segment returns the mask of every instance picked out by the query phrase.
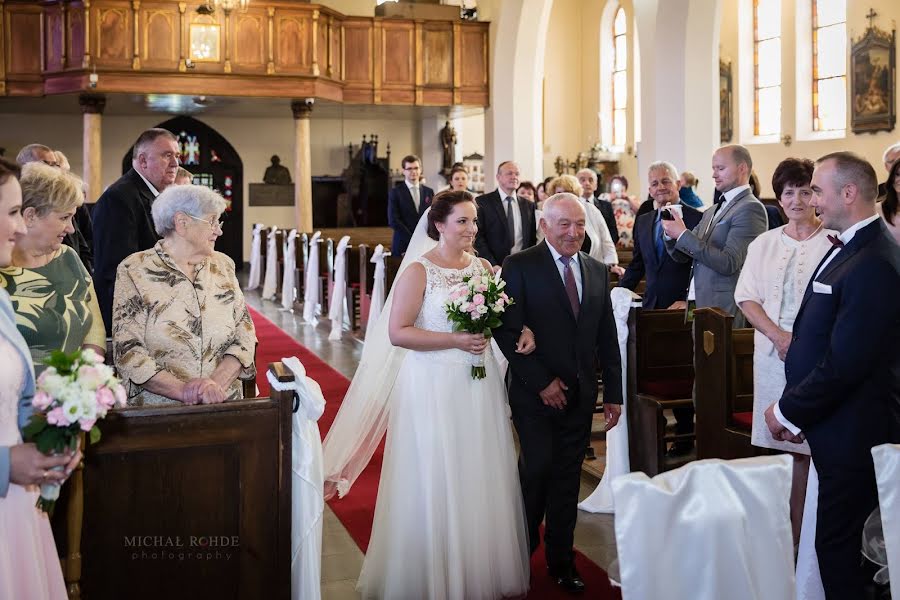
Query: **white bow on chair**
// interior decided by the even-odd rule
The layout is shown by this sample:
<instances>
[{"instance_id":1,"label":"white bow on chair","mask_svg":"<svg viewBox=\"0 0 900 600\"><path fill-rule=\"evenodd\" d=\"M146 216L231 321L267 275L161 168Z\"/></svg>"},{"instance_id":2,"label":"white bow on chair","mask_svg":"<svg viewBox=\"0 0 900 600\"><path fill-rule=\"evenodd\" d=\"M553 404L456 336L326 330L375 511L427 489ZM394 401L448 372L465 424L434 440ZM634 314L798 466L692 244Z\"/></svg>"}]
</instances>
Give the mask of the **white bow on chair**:
<instances>
[{"instance_id":1,"label":"white bow on chair","mask_svg":"<svg viewBox=\"0 0 900 600\"><path fill-rule=\"evenodd\" d=\"M321 231L316 231L309 241L309 255L305 277L304 305L303 318L305 322L314 325L318 323L317 315L320 311L319 305L320 301L319 294L319 244L318 242L321 237Z\"/></svg>"},{"instance_id":2,"label":"white bow on chair","mask_svg":"<svg viewBox=\"0 0 900 600\"><path fill-rule=\"evenodd\" d=\"M266 268L262 295L263 299L274 300L277 292L277 227L272 227L268 235L266 263Z\"/></svg>"},{"instance_id":3,"label":"white bow on chair","mask_svg":"<svg viewBox=\"0 0 900 600\"><path fill-rule=\"evenodd\" d=\"M340 340L345 317L348 313L347 306L347 247L351 236L343 236L339 242L336 251L334 282L332 295L329 301L329 317L332 323L329 340Z\"/></svg>"},{"instance_id":4,"label":"white bow on chair","mask_svg":"<svg viewBox=\"0 0 900 600\"><path fill-rule=\"evenodd\" d=\"M292 310L294 304L296 288L295 283L296 257L296 240L298 233L296 229L291 229L290 233L285 237L284 244L284 258L283 262L284 268L282 288L282 307L286 310Z\"/></svg>"},{"instance_id":5,"label":"white bow on chair","mask_svg":"<svg viewBox=\"0 0 900 600\"><path fill-rule=\"evenodd\" d=\"M375 248L372 256L370 262L375 264L375 269L373 286L370 303L366 329L370 330L374 325L383 310L385 299L386 276L385 271L385 253L383 244L378 244Z\"/></svg>"},{"instance_id":6,"label":"white bow on chair","mask_svg":"<svg viewBox=\"0 0 900 600\"><path fill-rule=\"evenodd\" d=\"M261 233L265 227L262 223L258 223L253 226L252 235L250 265L250 269L247 290L254 290L258 288L260 284L262 266L261 263Z\"/></svg>"}]
</instances>

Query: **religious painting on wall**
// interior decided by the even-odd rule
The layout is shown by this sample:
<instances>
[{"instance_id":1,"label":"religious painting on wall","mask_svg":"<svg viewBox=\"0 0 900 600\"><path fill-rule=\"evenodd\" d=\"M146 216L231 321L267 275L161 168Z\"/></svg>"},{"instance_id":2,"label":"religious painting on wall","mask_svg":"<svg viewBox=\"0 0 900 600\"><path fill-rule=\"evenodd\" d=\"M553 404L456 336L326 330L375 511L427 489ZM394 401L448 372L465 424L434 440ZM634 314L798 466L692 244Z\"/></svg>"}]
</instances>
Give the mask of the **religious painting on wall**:
<instances>
[{"instance_id":1,"label":"religious painting on wall","mask_svg":"<svg viewBox=\"0 0 900 600\"><path fill-rule=\"evenodd\" d=\"M895 30L889 33L870 25L860 40L854 41L851 54L851 128L854 133L885 131L893 131L896 122L895 103Z\"/></svg>"},{"instance_id":2,"label":"religious painting on wall","mask_svg":"<svg viewBox=\"0 0 900 600\"><path fill-rule=\"evenodd\" d=\"M733 133L733 103L732 80L732 66L731 62L719 61L719 71L720 75L719 80L720 116L720 141L724 144L732 142Z\"/></svg>"}]
</instances>

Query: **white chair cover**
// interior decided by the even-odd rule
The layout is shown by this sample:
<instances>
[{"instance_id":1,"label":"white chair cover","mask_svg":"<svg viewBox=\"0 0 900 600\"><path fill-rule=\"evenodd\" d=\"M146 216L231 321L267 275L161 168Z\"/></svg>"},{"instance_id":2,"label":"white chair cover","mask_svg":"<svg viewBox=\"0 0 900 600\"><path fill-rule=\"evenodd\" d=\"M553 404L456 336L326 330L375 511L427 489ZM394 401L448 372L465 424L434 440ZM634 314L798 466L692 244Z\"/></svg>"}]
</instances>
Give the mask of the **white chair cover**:
<instances>
[{"instance_id":1,"label":"white chair cover","mask_svg":"<svg viewBox=\"0 0 900 600\"><path fill-rule=\"evenodd\" d=\"M791 600L795 591L792 533L789 512L792 460L788 454L726 461L716 459L696 461L676 470L663 473L651 479L641 472L625 475L612 482L616 508L615 529L623 597L627 600L688 600L709 599L748 600Z\"/></svg>"},{"instance_id":2,"label":"white chair cover","mask_svg":"<svg viewBox=\"0 0 900 600\"><path fill-rule=\"evenodd\" d=\"M347 247L351 236L343 236L339 241L336 252L333 292L329 300L329 317L332 324L328 340L340 340L345 317L348 316L347 303Z\"/></svg>"},{"instance_id":3,"label":"white chair cover","mask_svg":"<svg viewBox=\"0 0 900 600\"><path fill-rule=\"evenodd\" d=\"M888 570L890 577L891 597L900 599L900 444L884 444L871 449L874 460L884 536L888 560Z\"/></svg>"},{"instance_id":4,"label":"white chair cover","mask_svg":"<svg viewBox=\"0 0 900 600\"><path fill-rule=\"evenodd\" d=\"M379 244L375 248L370 262L375 264L374 280L369 309L366 327L367 331L372 328L382 312L385 300L386 277L385 268L385 254L383 245Z\"/></svg>"},{"instance_id":5,"label":"white chair cover","mask_svg":"<svg viewBox=\"0 0 900 600\"><path fill-rule=\"evenodd\" d=\"M277 292L277 243L276 239L277 227L272 227L269 232L267 246L266 267L262 295L263 299L274 300Z\"/></svg>"},{"instance_id":6,"label":"white chair cover","mask_svg":"<svg viewBox=\"0 0 900 600\"><path fill-rule=\"evenodd\" d=\"M614 499L611 484L614 479L630 472L627 415L627 362L628 316L633 303L631 290L616 287L610 292L617 332L622 368L622 391L623 403L618 424L606 434L606 463L604 473L599 484L592 494L579 504L579 509L593 513L614 513Z\"/></svg>"},{"instance_id":7,"label":"white chair cover","mask_svg":"<svg viewBox=\"0 0 900 600\"><path fill-rule=\"evenodd\" d=\"M298 234L296 229L292 229L285 238L284 243L283 265L284 271L282 281L282 307L286 310L292 310L294 303L296 292L295 276L296 264L296 256L295 252L296 244L296 239Z\"/></svg>"},{"instance_id":8,"label":"white chair cover","mask_svg":"<svg viewBox=\"0 0 900 600\"><path fill-rule=\"evenodd\" d=\"M294 373L295 381L291 384L280 383L268 372L268 378L271 386L278 390L293 389L299 400L299 409L293 414L292 431L292 483L291 534L291 598L298 600L320 600L322 531L324 506L323 487L324 477L321 439L317 421L324 412L325 402L319 383L306 376L306 370L296 357L282 358L282 363Z\"/></svg>"},{"instance_id":9,"label":"white chair cover","mask_svg":"<svg viewBox=\"0 0 900 600\"><path fill-rule=\"evenodd\" d=\"M261 260L261 233L264 228L264 224L258 223L253 225L251 246L250 269L247 290L254 290L258 288L260 283L262 267Z\"/></svg>"},{"instance_id":10,"label":"white chair cover","mask_svg":"<svg viewBox=\"0 0 900 600\"><path fill-rule=\"evenodd\" d=\"M319 283L319 245L318 241L321 236L321 231L316 231L310 239L309 244L309 256L305 276L304 307L303 314L303 318L306 323L315 325L319 322L317 316L320 312Z\"/></svg>"},{"instance_id":11,"label":"white chair cover","mask_svg":"<svg viewBox=\"0 0 900 600\"><path fill-rule=\"evenodd\" d=\"M825 594L818 563L815 545L818 499L818 477L814 462L811 459L810 464L801 530L796 566L796 582L797 589L796 600L825 600Z\"/></svg>"}]
</instances>

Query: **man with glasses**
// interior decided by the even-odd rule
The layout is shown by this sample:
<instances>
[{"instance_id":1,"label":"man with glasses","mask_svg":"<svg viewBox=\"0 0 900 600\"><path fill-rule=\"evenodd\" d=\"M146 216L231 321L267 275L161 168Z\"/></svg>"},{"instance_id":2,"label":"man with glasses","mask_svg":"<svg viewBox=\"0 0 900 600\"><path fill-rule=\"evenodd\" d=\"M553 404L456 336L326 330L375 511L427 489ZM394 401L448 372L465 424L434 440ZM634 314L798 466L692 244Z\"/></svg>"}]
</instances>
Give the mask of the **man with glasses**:
<instances>
[{"instance_id":1,"label":"man with glasses","mask_svg":"<svg viewBox=\"0 0 900 600\"><path fill-rule=\"evenodd\" d=\"M434 193L432 189L420 184L421 168L421 161L416 155L409 155L404 157L401 163L404 175L404 182L395 186L389 193L388 200L388 224L394 231L392 241L391 253L395 256L400 256L405 253L420 217L431 204Z\"/></svg>"},{"instance_id":2,"label":"man with glasses","mask_svg":"<svg viewBox=\"0 0 900 600\"><path fill-rule=\"evenodd\" d=\"M95 260L94 283L107 333L111 334L111 314L116 273L119 263L131 254L152 248L159 238L153 224L151 209L154 199L166 188L174 183L179 165L179 152L177 138L166 129L154 128L143 132L134 144L132 154L132 168L106 190L99 199L93 211L94 231L94 254Z\"/></svg>"}]
</instances>

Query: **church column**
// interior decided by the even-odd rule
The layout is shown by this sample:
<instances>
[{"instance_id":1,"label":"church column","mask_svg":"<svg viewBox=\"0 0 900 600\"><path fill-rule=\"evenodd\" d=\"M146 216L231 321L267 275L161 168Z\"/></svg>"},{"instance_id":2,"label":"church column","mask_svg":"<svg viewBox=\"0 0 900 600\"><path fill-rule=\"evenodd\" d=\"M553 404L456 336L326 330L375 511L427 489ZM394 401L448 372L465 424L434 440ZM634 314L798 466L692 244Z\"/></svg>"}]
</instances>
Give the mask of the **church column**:
<instances>
[{"instance_id":1,"label":"church column","mask_svg":"<svg viewBox=\"0 0 900 600\"><path fill-rule=\"evenodd\" d=\"M311 178L310 125L310 116L313 104L313 98L302 100L294 100L291 105L295 122L295 159L294 163L295 181L295 220L298 231L312 231L313 225Z\"/></svg>"},{"instance_id":2,"label":"church column","mask_svg":"<svg viewBox=\"0 0 900 600\"><path fill-rule=\"evenodd\" d=\"M104 95L82 94L79 98L79 103L83 113L83 179L87 186L86 202L93 203L98 199L102 192L102 153L101 122L106 100Z\"/></svg>"}]
</instances>

